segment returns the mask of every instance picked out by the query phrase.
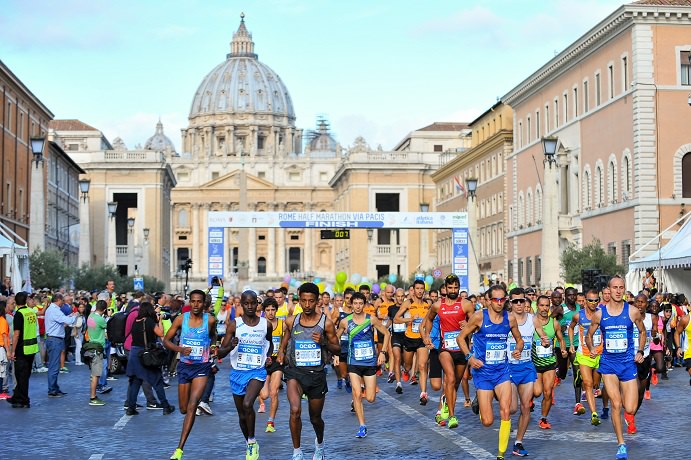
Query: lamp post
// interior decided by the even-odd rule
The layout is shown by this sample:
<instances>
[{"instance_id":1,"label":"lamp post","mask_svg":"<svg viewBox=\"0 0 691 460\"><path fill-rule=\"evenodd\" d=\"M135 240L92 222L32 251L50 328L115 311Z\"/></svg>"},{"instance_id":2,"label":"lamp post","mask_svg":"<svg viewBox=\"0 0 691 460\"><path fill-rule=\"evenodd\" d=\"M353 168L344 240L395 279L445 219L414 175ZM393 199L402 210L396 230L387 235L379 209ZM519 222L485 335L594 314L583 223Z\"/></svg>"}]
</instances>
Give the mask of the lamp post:
<instances>
[{"instance_id":1,"label":"lamp post","mask_svg":"<svg viewBox=\"0 0 691 460\"><path fill-rule=\"evenodd\" d=\"M479 279L480 281L479 265L479 261L476 249L477 247L476 243L479 241L478 236L476 202L476 194L478 182L478 178L466 178L467 202L468 226L468 287L470 292L478 294L480 290Z\"/></svg>"},{"instance_id":2,"label":"lamp post","mask_svg":"<svg viewBox=\"0 0 691 460\"><path fill-rule=\"evenodd\" d=\"M544 158L543 162L544 168L543 209L542 217L543 225L541 237L541 274L540 287L545 288L554 287L559 280L560 269L559 264L559 253L558 202L558 196L557 183L559 172L556 158L556 154L559 141L557 137L550 136L542 139Z\"/></svg>"},{"instance_id":3,"label":"lamp post","mask_svg":"<svg viewBox=\"0 0 691 460\"><path fill-rule=\"evenodd\" d=\"M79 208L80 222L80 235L79 258L79 265L89 265L91 256L90 220L90 213L88 195L90 187L90 180L86 178L79 180L79 186L81 194L80 209Z\"/></svg>"},{"instance_id":4,"label":"lamp post","mask_svg":"<svg viewBox=\"0 0 691 460\"><path fill-rule=\"evenodd\" d=\"M30 215L29 246L30 251L43 250L45 246L46 224L46 199L44 189L44 172L43 151L45 143L45 138L32 138L30 141L34 167L31 167L31 192L30 196L31 200Z\"/></svg>"},{"instance_id":5,"label":"lamp post","mask_svg":"<svg viewBox=\"0 0 691 460\"><path fill-rule=\"evenodd\" d=\"M128 233L127 243L128 243L128 266L127 275L134 275L134 233L135 217L128 217L127 221Z\"/></svg>"},{"instance_id":6,"label":"lamp post","mask_svg":"<svg viewBox=\"0 0 691 460\"><path fill-rule=\"evenodd\" d=\"M419 262L422 267L422 269L429 268L430 265L429 260L429 231L426 229L420 229L420 258ZM429 212L429 203L425 202L421 202L419 205L420 212L425 213Z\"/></svg>"},{"instance_id":7,"label":"lamp post","mask_svg":"<svg viewBox=\"0 0 691 460\"><path fill-rule=\"evenodd\" d=\"M143 228L142 232L144 239L142 247L142 256L141 267L140 274L149 274L149 244L150 228Z\"/></svg>"},{"instance_id":8,"label":"lamp post","mask_svg":"<svg viewBox=\"0 0 691 460\"><path fill-rule=\"evenodd\" d=\"M112 201L107 203L108 223L108 240L107 255L108 253L107 261L109 265L117 266L116 253L116 221L115 217L117 212L118 202Z\"/></svg>"}]
</instances>

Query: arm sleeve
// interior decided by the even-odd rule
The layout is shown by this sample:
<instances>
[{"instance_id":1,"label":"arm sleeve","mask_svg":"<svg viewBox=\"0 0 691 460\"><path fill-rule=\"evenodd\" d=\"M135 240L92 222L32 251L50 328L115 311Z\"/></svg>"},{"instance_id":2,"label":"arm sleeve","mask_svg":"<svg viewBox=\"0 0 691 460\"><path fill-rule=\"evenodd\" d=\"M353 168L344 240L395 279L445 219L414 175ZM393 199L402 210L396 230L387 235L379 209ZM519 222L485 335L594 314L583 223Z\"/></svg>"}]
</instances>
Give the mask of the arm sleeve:
<instances>
[{"instance_id":1,"label":"arm sleeve","mask_svg":"<svg viewBox=\"0 0 691 460\"><path fill-rule=\"evenodd\" d=\"M214 315L217 316L219 311L222 304L222 300L224 295L224 288L223 286L219 286L217 292L216 300L214 306Z\"/></svg>"}]
</instances>

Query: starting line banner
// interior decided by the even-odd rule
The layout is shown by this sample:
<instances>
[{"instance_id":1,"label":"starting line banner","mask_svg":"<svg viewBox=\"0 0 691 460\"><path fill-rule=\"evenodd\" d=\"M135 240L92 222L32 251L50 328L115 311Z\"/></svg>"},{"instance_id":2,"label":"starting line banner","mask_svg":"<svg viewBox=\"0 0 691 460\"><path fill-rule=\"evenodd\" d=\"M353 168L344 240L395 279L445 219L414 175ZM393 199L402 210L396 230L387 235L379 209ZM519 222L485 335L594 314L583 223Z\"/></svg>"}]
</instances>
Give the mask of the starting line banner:
<instances>
[{"instance_id":1,"label":"starting line banner","mask_svg":"<svg viewBox=\"0 0 691 460\"><path fill-rule=\"evenodd\" d=\"M213 211L208 213L208 226L210 230L214 227L229 228L362 228L427 229L452 229L467 228L468 224L467 213L463 212L237 212Z\"/></svg>"}]
</instances>

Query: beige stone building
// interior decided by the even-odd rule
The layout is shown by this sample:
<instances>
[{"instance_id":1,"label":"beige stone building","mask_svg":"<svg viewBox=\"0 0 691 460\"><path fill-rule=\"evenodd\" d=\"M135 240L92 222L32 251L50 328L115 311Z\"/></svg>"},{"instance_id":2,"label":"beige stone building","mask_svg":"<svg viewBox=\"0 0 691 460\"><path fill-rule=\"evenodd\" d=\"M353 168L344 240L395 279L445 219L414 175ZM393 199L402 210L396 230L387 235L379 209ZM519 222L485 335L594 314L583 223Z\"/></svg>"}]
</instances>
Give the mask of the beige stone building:
<instances>
[{"instance_id":1,"label":"beige stone building","mask_svg":"<svg viewBox=\"0 0 691 460\"><path fill-rule=\"evenodd\" d=\"M690 99L691 4L687 1L644 0L620 7L505 95L502 100L514 109L514 150L507 158L506 202L508 206L507 239L508 274L524 285L553 286L560 281L559 253L570 243L581 246L596 238L625 265L631 253L655 238L691 206L691 193L686 185L691 178L691 136L687 123L691 114ZM544 136L554 136L558 140L555 158L545 158L541 141ZM641 256L658 248L657 243L643 249Z\"/></svg>"},{"instance_id":2,"label":"beige stone building","mask_svg":"<svg viewBox=\"0 0 691 460\"><path fill-rule=\"evenodd\" d=\"M469 270L469 284L471 291L477 292L481 284L487 285L498 279L506 280L505 243L505 160L512 150L512 109L499 101L469 125L470 148L458 154L442 156L443 164L431 175L436 189L434 202L436 211L449 212L462 210L468 212L471 235L469 252L471 253L470 262L477 271ZM438 230L436 250L439 268L445 273L450 273L453 254L452 232L448 230ZM468 179L477 179L477 188L474 197L468 195Z\"/></svg>"}]
</instances>

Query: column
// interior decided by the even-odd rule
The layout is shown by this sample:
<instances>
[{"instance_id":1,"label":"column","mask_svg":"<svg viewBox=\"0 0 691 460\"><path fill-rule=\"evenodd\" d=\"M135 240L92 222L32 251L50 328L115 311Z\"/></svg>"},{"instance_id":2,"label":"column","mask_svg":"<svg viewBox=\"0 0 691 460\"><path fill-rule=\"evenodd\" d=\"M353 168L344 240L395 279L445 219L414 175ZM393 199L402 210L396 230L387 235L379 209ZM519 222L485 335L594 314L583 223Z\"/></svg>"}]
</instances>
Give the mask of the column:
<instances>
[{"instance_id":1,"label":"column","mask_svg":"<svg viewBox=\"0 0 691 460\"><path fill-rule=\"evenodd\" d=\"M191 250L189 256L193 260L192 269L190 275L197 273L200 262L199 258L198 245L201 238L199 232L198 223L200 218L199 215L199 205L196 203L192 203L191 207L192 211L191 216L191 225L192 239Z\"/></svg>"},{"instance_id":2,"label":"column","mask_svg":"<svg viewBox=\"0 0 691 460\"><path fill-rule=\"evenodd\" d=\"M210 209L210 203L205 203L201 205L200 216L200 246L199 250L200 258L198 269L200 275L208 274L208 213Z\"/></svg>"},{"instance_id":3,"label":"column","mask_svg":"<svg viewBox=\"0 0 691 460\"><path fill-rule=\"evenodd\" d=\"M312 229L304 229L305 234L304 258L304 263L303 270L307 273L311 272L313 268L313 254Z\"/></svg>"},{"instance_id":4,"label":"column","mask_svg":"<svg viewBox=\"0 0 691 460\"><path fill-rule=\"evenodd\" d=\"M228 129L228 133L226 141L227 149L226 149L229 155L234 155L236 154L235 149L235 141L234 126L230 126Z\"/></svg>"},{"instance_id":5,"label":"column","mask_svg":"<svg viewBox=\"0 0 691 460\"><path fill-rule=\"evenodd\" d=\"M252 157L256 156L257 152L257 135L258 133L256 127L251 127L250 130L249 141L250 143L249 148L251 157Z\"/></svg>"},{"instance_id":6,"label":"column","mask_svg":"<svg viewBox=\"0 0 691 460\"><path fill-rule=\"evenodd\" d=\"M280 129L278 128L273 128L274 139L274 143L273 147L274 155L276 155L280 153L279 146L279 135Z\"/></svg>"},{"instance_id":7,"label":"column","mask_svg":"<svg viewBox=\"0 0 691 460\"><path fill-rule=\"evenodd\" d=\"M285 229L280 228L277 230L278 236L277 251L277 263L276 265L278 276L281 277L287 273L286 265L285 260L286 253L285 236Z\"/></svg>"},{"instance_id":8,"label":"column","mask_svg":"<svg viewBox=\"0 0 691 460\"><path fill-rule=\"evenodd\" d=\"M251 279L255 277L257 273L256 240L256 229L253 227L249 229L249 234L248 241L245 243L248 244L248 248L249 256L248 254L249 270L248 277Z\"/></svg>"},{"instance_id":9,"label":"column","mask_svg":"<svg viewBox=\"0 0 691 460\"><path fill-rule=\"evenodd\" d=\"M468 280L470 293L478 294L480 291L480 275L478 255L480 241L478 236L477 219L477 199L473 196L468 196L467 206L468 218ZM452 267L453 265L453 256L452 258ZM452 239L453 241L453 232Z\"/></svg>"},{"instance_id":10,"label":"column","mask_svg":"<svg viewBox=\"0 0 691 460\"><path fill-rule=\"evenodd\" d=\"M87 194L80 202L79 216L80 218L80 234L79 257L79 266L86 265L91 265L91 241L90 232L91 228L90 217L90 201Z\"/></svg>"},{"instance_id":11,"label":"column","mask_svg":"<svg viewBox=\"0 0 691 460\"><path fill-rule=\"evenodd\" d=\"M31 167L31 195L29 241L29 249L30 253L36 250L43 250L45 246L46 204L46 196L44 192L44 172L45 164L43 160L37 162L33 161L30 163Z\"/></svg>"},{"instance_id":12,"label":"column","mask_svg":"<svg viewBox=\"0 0 691 460\"><path fill-rule=\"evenodd\" d=\"M267 268L267 276L276 277L278 272L276 265L276 228L268 228L268 239L267 243L268 245Z\"/></svg>"},{"instance_id":13,"label":"column","mask_svg":"<svg viewBox=\"0 0 691 460\"><path fill-rule=\"evenodd\" d=\"M558 212L558 188L557 181L559 177L560 168L553 162L545 162L544 167L543 212L542 220L543 220L541 255L541 288L548 288L555 287L559 280L560 267L559 262L560 258L559 245Z\"/></svg>"},{"instance_id":14,"label":"column","mask_svg":"<svg viewBox=\"0 0 691 460\"><path fill-rule=\"evenodd\" d=\"M108 240L107 249L107 263L114 266L117 266L116 253L116 235L115 218L108 215L106 208L107 242Z\"/></svg>"}]
</instances>

